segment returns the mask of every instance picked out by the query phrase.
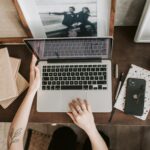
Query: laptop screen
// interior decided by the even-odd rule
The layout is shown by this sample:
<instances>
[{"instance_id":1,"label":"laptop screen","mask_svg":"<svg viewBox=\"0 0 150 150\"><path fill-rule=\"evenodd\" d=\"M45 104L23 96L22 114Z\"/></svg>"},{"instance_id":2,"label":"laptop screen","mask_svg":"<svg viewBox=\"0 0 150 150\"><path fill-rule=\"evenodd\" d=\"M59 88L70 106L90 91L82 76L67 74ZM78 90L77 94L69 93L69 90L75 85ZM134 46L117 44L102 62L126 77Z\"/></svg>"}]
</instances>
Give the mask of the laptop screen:
<instances>
[{"instance_id":1,"label":"laptop screen","mask_svg":"<svg viewBox=\"0 0 150 150\"><path fill-rule=\"evenodd\" d=\"M94 58L111 59L112 42L112 38L64 38L60 39L26 39L25 42L30 49L35 53L40 60L55 59L81 59Z\"/></svg>"}]
</instances>

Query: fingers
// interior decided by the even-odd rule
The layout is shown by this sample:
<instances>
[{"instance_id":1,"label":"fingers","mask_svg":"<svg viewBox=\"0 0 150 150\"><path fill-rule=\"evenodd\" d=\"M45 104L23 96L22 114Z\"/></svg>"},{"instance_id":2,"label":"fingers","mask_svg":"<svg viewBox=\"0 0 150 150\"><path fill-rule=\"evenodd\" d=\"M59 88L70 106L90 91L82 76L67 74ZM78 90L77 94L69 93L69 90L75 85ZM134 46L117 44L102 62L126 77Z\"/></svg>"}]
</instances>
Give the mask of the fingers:
<instances>
[{"instance_id":1,"label":"fingers","mask_svg":"<svg viewBox=\"0 0 150 150\"><path fill-rule=\"evenodd\" d=\"M82 114L83 112L90 111L91 113L91 109L90 106L85 99L84 101L79 98L75 99L77 100L72 100L72 102L68 105L72 106L69 108L74 108L72 109L78 113L76 114Z\"/></svg>"},{"instance_id":2,"label":"fingers","mask_svg":"<svg viewBox=\"0 0 150 150\"><path fill-rule=\"evenodd\" d=\"M32 82L34 80L35 76L35 69L33 68L34 69L30 69L30 82Z\"/></svg>"},{"instance_id":3,"label":"fingers","mask_svg":"<svg viewBox=\"0 0 150 150\"><path fill-rule=\"evenodd\" d=\"M86 100L84 100L84 101L78 98L76 99L78 100L72 100L72 101L69 105L71 113L67 113L75 123L75 118L78 116L83 114L83 113L88 111L88 112L92 113L92 110L90 106Z\"/></svg>"},{"instance_id":4,"label":"fingers","mask_svg":"<svg viewBox=\"0 0 150 150\"><path fill-rule=\"evenodd\" d=\"M82 100L78 98L77 99L77 100L82 110L85 111L87 110L86 105L86 103Z\"/></svg>"},{"instance_id":5,"label":"fingers","mask_svg":"<svg viewBox=\"0 0 150 150\"><path fill-rule=\"evenodd\" d=\"M86 111L92 112L91 106L89 104L86 100L82 100L79 98L76 99L78 100L72 100L71 104L74 109L75 109L77 113L81 114Z\"/></svg>"},{"instance_id":6,"label":"fingers","mask_svg":"<svg viewBox=\"0 0 150 150\"><path fill-rule=\"evenodd\" d=\"M30 82L32 82L34 80L35 76L35 66L37 59L34 54L33 56L32 54L32 60L30 66Z\"/></svg>"},{"instance_id":7,"label":"fingers","mask_svg":"<svg viewBox=\"0 0 150 150\"><path fill-rule=\"evenodd\" d=\"M90 112L92 112L92 110L90 104L86 101L88 100L84 100L84 102L86 105L87 110Z\"/></svg>"},{"instance_id":8,"label":"fingers","mask_svg":"<svg viewBox=\"0 0 150 150\"><path fill-rule=\"evenodd\" d=\"M37 60L37 59L33 53L32 58L32 60L30 65L30 69L33 69L35 67Z\"/></svg>"},{"instance_id":9,"label":"fingers","mask_svg":"<svg viewBox=\"0 0 150 150\"><path fill-rule=\"evenodd\" d=\"M72 105L79 114L82 114L83 112L83 111L80 105L79 101L75 100L73 100L72 103Z\"/></svg>"},{"instance_id":10,"label":"fingers","mask_svg":"<svg viewBox=\"0 0 150 150\"><path fill-rule=\"evenodd\" d=\"M74 117L77 117L78 115L78 113L74 107L72 103L70 103L69 106L72 113Z\"/></svg>"},{"instance_id":11,"label":"fingers","mask_svg":"<svg viewBox=\"0 0 150 150\"><path fill-rule=\"evenodd\" d=\"M33 68L35 69L35 79L40 79L40 72L38 67Z\"/></svg>"},{"instance_id":12,"label":"fingers","mask_svg":"<svg viewBox=\"0 0 150 150\"><path fill-rule=\"evenodd\" d=\"M40 83L40 72L38 67L34 67L30 72L30 83L31 85L34 81L35 79L37 83L39 81Z\"/></svg>"}]
</instances>

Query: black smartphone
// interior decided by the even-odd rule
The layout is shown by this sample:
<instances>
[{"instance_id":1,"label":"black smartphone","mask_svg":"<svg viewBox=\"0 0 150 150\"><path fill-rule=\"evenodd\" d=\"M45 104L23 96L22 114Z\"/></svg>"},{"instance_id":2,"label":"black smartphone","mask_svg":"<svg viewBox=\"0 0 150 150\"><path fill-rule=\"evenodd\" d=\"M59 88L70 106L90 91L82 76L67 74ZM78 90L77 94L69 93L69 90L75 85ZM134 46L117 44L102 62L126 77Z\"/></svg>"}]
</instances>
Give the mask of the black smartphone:
<instances>
[{"instance_id":1,"label":"black smartphone","mask_svg":"<svg viewBox=\"0 0 150 150\"><path fill-rule=\"evenodd\" d=\"M144 79L128 78L127 82L126 93L125 107L124 112L127 114L135 115L139 116L143 115L144 105L145 93L146 81Z\"/></svg>"}]
</instances>

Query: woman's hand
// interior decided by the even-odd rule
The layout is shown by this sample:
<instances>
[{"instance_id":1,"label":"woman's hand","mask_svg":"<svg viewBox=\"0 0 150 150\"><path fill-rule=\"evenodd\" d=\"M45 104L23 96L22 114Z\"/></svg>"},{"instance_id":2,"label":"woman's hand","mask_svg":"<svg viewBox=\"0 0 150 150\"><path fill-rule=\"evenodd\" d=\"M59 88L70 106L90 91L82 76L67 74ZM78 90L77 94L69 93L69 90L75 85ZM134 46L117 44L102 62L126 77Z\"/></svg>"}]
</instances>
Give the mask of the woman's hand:
<instances>
[{"instance_id":1,"label":"woman's hand","mask_svg":"<svg viewBox=\"0 0 150 150\"><path fill-rule=\"evenodd\" d=\"M94 120L94 119L90 105L88 104L86 100L82 101L84 100L76 99L78 100L74 100L69 104L71 112L66 113L70 116L74 123L85 131L89 137L92 147L93 150L108 150L108 149L103 139L96 128L96 126Z\"/></svg>"},{"instance_id":2,"label":"woman's hand","mask_svg":"<svg viewBox=\"0 0 150 150\"><path fill-rule=\"evenodd\" d=\"M29 91L34 92L35 92L39 89L40 85L40 72L38 68L39 67L36 67L37 58L36 58L33 54L31 63L30 68L30 78L29 87Z\"/></svg>"},{"instance_id":3,"label":"woman's hand","mask_svg":"<svg viewBox=\"0 0 150 150\"><path fill-rule=\"evenodd\" d=\"M79 97L77 100L73 100L69 105L70 109L71 112L66 113L71 117L71 118L76 125L82 129L87 133L93 131L91 130L95 131L96 127L94 120L94 118L92 112L91 107L86 100L82 101L84 100L80 100Z\"/></svg>"}]
</instances>

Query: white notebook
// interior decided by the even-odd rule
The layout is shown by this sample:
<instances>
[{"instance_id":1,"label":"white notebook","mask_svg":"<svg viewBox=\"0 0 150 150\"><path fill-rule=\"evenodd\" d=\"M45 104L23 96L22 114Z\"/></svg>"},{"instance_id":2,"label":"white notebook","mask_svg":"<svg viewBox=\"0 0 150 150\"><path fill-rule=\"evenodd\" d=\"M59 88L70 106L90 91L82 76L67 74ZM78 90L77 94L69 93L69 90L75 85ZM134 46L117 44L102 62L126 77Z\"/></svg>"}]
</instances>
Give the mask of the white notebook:
<instances>
[{"instance_id":1,"label":"white notebook","mask_svg":"<svg viewBox=\"0 0 150 150\"><path fill-rule=\"evenodd\" d=\"M135 117L140 119L142 120L146 120L147 117L150 109L150 71L147 70L132 64L130 69L129 70L128 74L125 80L119 95L115 104L114 107L119 110L124 111L125 103L126 89L127 83L127 79L130 78L134 78L145 79L146 81L145 99L144 102L144 112L142 116L135 116Z\"/></svg>"}]
</instances>

